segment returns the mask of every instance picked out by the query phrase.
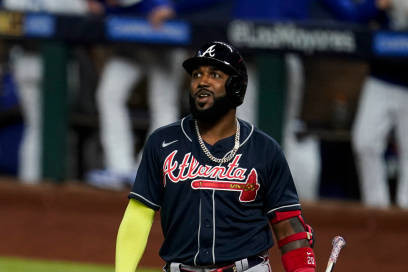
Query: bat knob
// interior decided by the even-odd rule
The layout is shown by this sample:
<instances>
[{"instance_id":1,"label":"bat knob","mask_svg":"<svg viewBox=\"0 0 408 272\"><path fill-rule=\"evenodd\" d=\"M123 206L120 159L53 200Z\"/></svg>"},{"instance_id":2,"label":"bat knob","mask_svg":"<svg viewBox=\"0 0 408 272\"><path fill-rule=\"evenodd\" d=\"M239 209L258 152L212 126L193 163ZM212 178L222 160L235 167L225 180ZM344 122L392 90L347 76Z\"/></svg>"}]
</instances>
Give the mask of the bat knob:
<instances>
[{"instance_id":1,"label":"bat knob","mask_svg":"<svg viewBox=\"0 0 408 272\"><path fill-rule=\"evenodd\" d=\"M343 248L346 244L346 242L344 238L340 236L335 236L333 239L332 243L333 247Z\"/></svg>"},{"instance_id":2,"label":"bat knob","mask_svg":"<svg viewBox=\"0 0 408 272\"><path fill-rule=\"evenodd\" d=\"M334 264L336 263L338 257L341 250L346 244L345 240L343 237L339 236L335 236L332 241L332 246L333 244L332 250L330 255L328 264L326 270L326 272L332 272Z\"/></svg>"}]
</instances>

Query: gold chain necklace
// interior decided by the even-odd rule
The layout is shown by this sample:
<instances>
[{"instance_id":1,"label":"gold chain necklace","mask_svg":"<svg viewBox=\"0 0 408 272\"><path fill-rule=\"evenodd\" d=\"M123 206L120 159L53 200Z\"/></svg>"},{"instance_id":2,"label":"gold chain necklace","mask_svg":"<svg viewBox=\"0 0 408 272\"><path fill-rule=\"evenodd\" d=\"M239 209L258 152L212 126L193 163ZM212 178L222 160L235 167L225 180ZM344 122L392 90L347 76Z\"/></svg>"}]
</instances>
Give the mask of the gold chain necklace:
<instances>
[{"instance_id":1,"label":"gold chain necklace","mask_svg":"<svg viewBox=\"0 0 408 272\"><path fill-rule=\"evenodd\" d=\"M230 154L226 157L221 158L216 158L216 157L212 155L205 145L205 144L200 134L197 120L195 120L195 127L198 138L199 143L202 150L206 155L209 159L217 163L225 163L231 160L235 155L240 145L239 141L240 139L240 125L238 120L236 118L237 127L235 136L234 145L233 149L227 153L225 154Z\"/></svg>"}]
</instances>

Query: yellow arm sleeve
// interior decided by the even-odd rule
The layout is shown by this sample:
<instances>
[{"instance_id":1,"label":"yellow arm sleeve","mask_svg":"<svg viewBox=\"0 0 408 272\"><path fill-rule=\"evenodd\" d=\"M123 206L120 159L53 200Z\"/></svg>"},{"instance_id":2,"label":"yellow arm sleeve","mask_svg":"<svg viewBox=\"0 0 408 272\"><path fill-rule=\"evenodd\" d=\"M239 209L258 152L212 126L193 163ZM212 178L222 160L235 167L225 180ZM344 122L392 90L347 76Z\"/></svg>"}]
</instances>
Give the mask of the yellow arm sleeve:
<instances>
[{"instance_id":1,"label":"yellow arm sleeve","mask_svg":"<svg viewBox=\"0 0 408 272\"><path fill-rule=\"evenodd\" d=\"M115 272L134 272L136 269L146 247L147 241L154 217L154 210L144 205L137 200L131 199L126 209L121 223L118 232L116 244L116 249Z\"/></svg>"}]
</instances>

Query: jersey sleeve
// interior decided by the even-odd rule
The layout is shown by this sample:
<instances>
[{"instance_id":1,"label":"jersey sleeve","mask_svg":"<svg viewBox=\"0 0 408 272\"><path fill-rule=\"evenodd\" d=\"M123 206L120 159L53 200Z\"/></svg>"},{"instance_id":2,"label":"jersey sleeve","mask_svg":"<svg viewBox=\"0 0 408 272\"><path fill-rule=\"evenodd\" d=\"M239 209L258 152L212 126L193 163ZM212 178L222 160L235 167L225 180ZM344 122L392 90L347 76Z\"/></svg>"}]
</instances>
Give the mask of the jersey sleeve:
<instances>
[{"instance_id":1,"label":"jersey sleeve","mask_svg":"<svg viewBox=\"0 0 408 272\"><path fill-rule=\"evenodd\" d=\"M142 158L137 173L136 178L131 191L128 198L133 198L138 200L147 206L155 210L159 210L161 206L161 202L163 190L162 181L162 170L160 164L160 158L159 154L158 149L159 144L155 140L155 136L153 135L149 137L149 138L144 147Z\"/></svg>"},{"instance_id":2,"label":"jersey sleeve","mask_svg":"<svg viewBox=\"0 0 408 272\"><path fill-rule=\"evenodd\" d=\"M284 155L280 147L276 147L273 158L270 163L268 171L268 185L265 194L265 211L267 215L270 219L275 216L275 212L280 211L291 211L300 209L300 205L296 189L288 164Z\"/></svg>"}]
</instances>

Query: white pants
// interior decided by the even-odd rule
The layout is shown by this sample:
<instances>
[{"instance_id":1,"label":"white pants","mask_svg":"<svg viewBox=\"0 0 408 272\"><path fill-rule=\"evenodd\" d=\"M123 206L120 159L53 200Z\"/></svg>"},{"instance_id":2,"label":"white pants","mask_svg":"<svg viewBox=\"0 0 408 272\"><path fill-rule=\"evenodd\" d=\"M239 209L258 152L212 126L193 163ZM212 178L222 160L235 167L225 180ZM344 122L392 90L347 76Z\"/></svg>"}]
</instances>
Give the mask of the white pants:
<instances>
[{"instance_id":1,"label":"white pants","mask_svg":"<svg viewBox=\"0 0 408 272\"><path fill-rule=\"evenodd\" d=\"M235 262L236 270L236 272L272 272L272 270L269 262L269 258L265 258L265 260L259 264L252 267L248 268L244 261L239 261ZM181 272L180 267L184 268L189 271L196 272L208 272L216 270L213 268L209 269L210 268L200 268L192 266L185 265L178 263L170 263L170 268L168 272ZM166 272L165 268L162 272Z\"/></svg>"},{"instance_id":2,"label":"white pants","mask_svg":"<svg viewBox=\"0 0 408 272\"><path fill-rule=\"evenodd\" d=\"M30 183L38 183L41 177L41 148L42 118L41 114L42 108L41 103L42 95L41 83L43 74L42 57L39 53L28 53L20 50L17 54L13 54L13 71L15 78L24 119L25 129L21 147L19 153L19 168L18 173L19 177L23 182ZM11 10L40 12L38 11L55 13L68 14L85 15L88 11L87 1L79 0L62 1L48 0L35 1L31 0L4 0L2 3L3 8Z\"/></svg>"},{"instance_id":3,"label":"white pants","mask_svg":"<svg viewBox=\"0 0 408 272\"><path fill-rule=\"evenodd\" d=\"M113 57L106 63L96 95L97 103L100 115L101 135L101 141L105 156L105 164L107 169L117 173L130 173L135 171L136 165L136 158L133 153L134 147L134 140L132 130L130 117L126 106L126 102L129 97L132 86L141 79L142 75L146 72L148 76L148 100L150 115L149 135L155 129L159 127L176 121L179 117L179 104L180 96L179 87L183 72L181 66L184 54L184 50L168 50L171 55L168 61L161 59L150 58L148 63L133 60L129 58ZM144 54L143 49L139 54Z\"/></svg>"},{"instance_id":4,"label":"white pants","mask_svg":"<svg viewBox=\"0 0 408 272\"><path fill-rule=\"evenodd\" d=\"M386 167L383 156L388 142L388 136L391 129L395 128L399 154L399 174L396 198L397 204L402 207L408 208L408 101L408 89L400 86L392 84L370 77L366 81L363 88L358 111L352 132L352 142L357 159L357 164L361 186L362 199L364 203L371 206L386 207L390 205L390 198L386 171Z\"/></svg>"},{"instance_id":5,"label":"white pants","mask_svg":"<svg viewBox=\"0 0 408 272\"><path fill-rule=\"evenodd\" d=\"M296 133L299 129L299 119L303 94L304 79L303 74L303 66L298 56L291 54L287 54L285 58L287 73L287 92L284 129L283 130L283 149L291 171L298 193L300 199L312 201L318 199L318 188L320 176L321 164L319 145L318 137L313 135L306 136L301 139L296 138Z\"/></svg>"},{"instance_id":6,"label":"white pants","mask_svg":"<svg viewBox=\"0 0 408 272\"><path fill-rule=\"evenodd\" d=\"M12 65L15 78L24 121L24 132L19 154L19 163L18 176L21 181L27 183L38 183L41 177L41 142L42 124L41 90L42 74L42 60L40 55L35 53L29 53L15 48L12 57Z\"/></svg>"},{"instance_id":7,"label":"white pants","mask_svg":"<svg viewBox=\"0 0 408 272\"><path fill-rule=\"evenodd\" d=\"M296 136L297 126L299 122L299 118L303 93L304 78L303 77L303 67L301 61L297 55L291 54L286 54L285 59L287 82L287 98L285 110L285 119L283 131L283 149L297 187L299 196L303 200L316 200L318 195L318 184L320 176L320 167L321 163L320 159L319 144L317 137L313 136L304 137L302 140L298 140ZM247 90L243 104L237 108L237 116L242 119L257 125L258 121L258 100L259 96L258 83L258 72L255 63L247 61L248 83Z\"/></svg>"}]
</instances>

